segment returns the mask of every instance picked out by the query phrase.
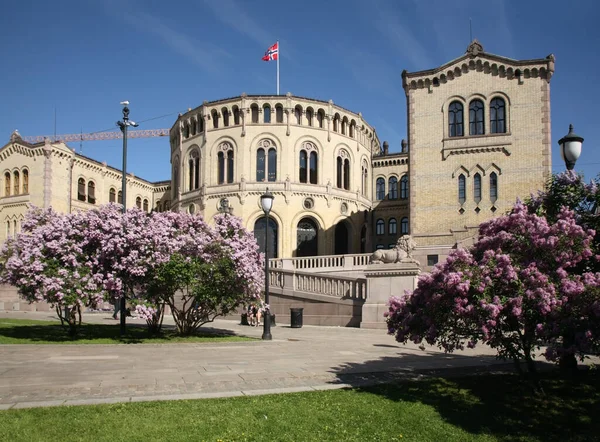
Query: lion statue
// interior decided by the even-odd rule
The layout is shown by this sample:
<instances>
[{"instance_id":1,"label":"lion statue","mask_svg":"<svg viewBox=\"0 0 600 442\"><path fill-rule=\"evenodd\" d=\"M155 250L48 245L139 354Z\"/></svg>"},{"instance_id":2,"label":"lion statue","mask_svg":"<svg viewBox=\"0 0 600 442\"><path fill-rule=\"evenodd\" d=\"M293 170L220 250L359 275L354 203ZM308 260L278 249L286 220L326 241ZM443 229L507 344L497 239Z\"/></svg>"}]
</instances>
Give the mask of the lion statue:
<instances>
[{"instance_id":1,"label":"lion statue","mask_svg":"<svg viewBox=\"0 0 600 442\"><path fill-rule=\"evenodd\" d=\"M415 262L412 256L412 252L416 249L416 244L410 235L403 235L398 240L395 247L393 249L385 250L381 249L376 251L370 256L370 264L381 264L405 262Z\"/></svg>"}]
</instances>

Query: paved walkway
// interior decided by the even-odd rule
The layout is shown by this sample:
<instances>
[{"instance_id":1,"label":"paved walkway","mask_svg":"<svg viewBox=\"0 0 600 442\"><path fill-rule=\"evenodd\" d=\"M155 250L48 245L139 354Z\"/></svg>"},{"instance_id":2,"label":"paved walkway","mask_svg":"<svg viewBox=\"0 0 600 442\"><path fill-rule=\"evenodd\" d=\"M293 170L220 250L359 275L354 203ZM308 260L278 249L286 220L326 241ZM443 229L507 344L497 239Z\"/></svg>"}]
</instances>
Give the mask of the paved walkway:
<instances>
[{"instance_id":1,"label":"paved walkway","mask_svg":"<svg viewBox=\"0 0 600 442\"><path fill-rule=\"evenodd\" d=\"M273 341L219 343L116 345L0 345L0 409L46 406L221 397L329 389L355 386L401 378L418 376L426 372L451 369L473 369L499 363L487 347L447 355L434 348L420 350L414 345L400 345L383 330L308 326L293 329L284 324L272 328ZM210 327L259 338L263 328L243 326L232 320L217 320ZM0 312L0 318L54 319L53 314L45 312ZM84 322L119 323L110 318L110 313L102 314L84 314ZM130 323L140 323L144 321L128 319Z\"/></svg>"}]
</instances>

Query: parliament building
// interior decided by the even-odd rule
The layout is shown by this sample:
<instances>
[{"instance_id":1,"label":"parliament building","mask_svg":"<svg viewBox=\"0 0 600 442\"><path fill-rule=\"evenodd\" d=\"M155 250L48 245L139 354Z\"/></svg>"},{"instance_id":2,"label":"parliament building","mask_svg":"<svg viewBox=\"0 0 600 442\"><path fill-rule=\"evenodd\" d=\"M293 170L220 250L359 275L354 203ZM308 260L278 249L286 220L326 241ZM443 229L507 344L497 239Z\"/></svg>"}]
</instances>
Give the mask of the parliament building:
<instances>
[{"instance_id":1,"label":"parliament building","mask_svg":"<svg viewBox=\"0 0 600 442\"><path fill-rule=\"evenodd\" d=\"M245 95L205 103L179 116L170 130L169 153L172 174L167 182L149 182L130 173L127 178L127 207L137 206L145 212L175 210L202 215L208 222L223 209L242 218L247 228L254 232L262 247L267 230L270 257L286 257L365 253L394 246L399 236L408 232L431 259L429 266L446 250L472 240L479 223L509 211L517 197L525 197L543 187L551 173L550 79L554 71L554 56L529 60L515 60L487 53L475 39L462 56L439 67L419 72L402 72L401 78L406 96L407 133L400 152L389 153L388 142L380 142L376 130L361 113L348 110L333 102L290 95ZM121 171L77 153L62 142L26 143L16 131L0 150L0 243L18 231L29 204L65 212L88 210L102 204L121 201ZM275 197L268 230L259 197L268 189Z\"/></svg>"}]
</instances>

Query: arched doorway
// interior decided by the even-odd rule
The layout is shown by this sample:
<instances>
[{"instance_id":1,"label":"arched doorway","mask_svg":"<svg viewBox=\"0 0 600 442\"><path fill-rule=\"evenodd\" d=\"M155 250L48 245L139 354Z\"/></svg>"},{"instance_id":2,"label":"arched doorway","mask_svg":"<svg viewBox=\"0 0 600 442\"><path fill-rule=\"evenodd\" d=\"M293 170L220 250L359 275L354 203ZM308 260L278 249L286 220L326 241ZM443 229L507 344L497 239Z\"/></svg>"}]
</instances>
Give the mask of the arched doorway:
<instances>
[{"instance_id":1,"label":"arched doorway","mask_svg":"<svg viewBox=\"0 0 600 442\"><path fill-rule=\"evenodd\" d=\"M360 253L366 253L367 232L367 228L366 225L361 229L360 246Z\"/></svg>"},{"instance_id":2,"label":"arched doorway","mask_svg":"<svg viewBox=\"0 0 600 442\"><path fill-rule=\"evenodd\" d=\"M268 239L268 258L278 258L278 223L271 217L269 218ZM260 252L264 254L265 248L265 233L266 217L263 216L256 221L254 225L254 236L258 243Z\"/></svg>"},{"instance_id":3,"label":"arched doorway","mask_svg":"<svg viewBox=\"0 0 600 442\"><path fill-rule=\"evenodd\" d=\"M341 221L336 225L335 229L334 250L334 254L339 255L344 254L348 254L349 252L348 239L349 241L348 229L345 221Z\"/></svg>"},{"instance_id":4,"label":"arched doorway","mask_svg":"<svg viewBox=\"0 0 600 442\"><path fill-rule=\"evenodd\" d=\"M296 256L300 257L311 256L318 256L318 227L314 220L310 218L304 218L297 224L297 243Z\"/></svg>"}]
</instances>

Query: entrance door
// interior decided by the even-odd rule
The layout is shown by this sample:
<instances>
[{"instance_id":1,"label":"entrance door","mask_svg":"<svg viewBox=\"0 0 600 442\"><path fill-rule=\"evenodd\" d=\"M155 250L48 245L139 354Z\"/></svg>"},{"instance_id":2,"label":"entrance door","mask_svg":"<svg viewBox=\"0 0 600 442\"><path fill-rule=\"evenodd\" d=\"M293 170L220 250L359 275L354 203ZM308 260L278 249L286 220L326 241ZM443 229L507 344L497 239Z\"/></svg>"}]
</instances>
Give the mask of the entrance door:
<instances>
[{"instance_id":1,"label":"entrance door","mask_svg":"<svg viewBox=\"0 0 600 442\"><path fill-rule=\"evenodd\" d=\"M296 256L301 257L314 256L318 256L318 229L315 221L310 218L304 218L298 223L297 230L297 245Z\"/></svg>"},{"instance_id":2,"label":"entrance door","mask_svg":"<svg viewBox=\"0 0 600 442\"><path fill-rule=\"evenodd\" d=\"M278 240L278 226L276 221L270 217L269 222L268 236L269 240L268 247L268 258L277 258ZM254 229L254 236L259 246L259 252L264 254L265 248L265 231L266 217L262 217L255 222Z\"/></svg>"},{"instance_id":3,"label":"entrance door","mask_svg":"<svg viewBox=\"0 0 600 442\"><path fill-rule=\"evenodd\" d=\"M343 220L336 225L335 232L335 247L334 254L338 255L343 254L349 254L348 239L348 231L346 223Z\"/></svg>"}]
</instances>

